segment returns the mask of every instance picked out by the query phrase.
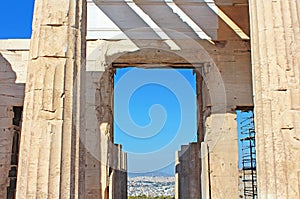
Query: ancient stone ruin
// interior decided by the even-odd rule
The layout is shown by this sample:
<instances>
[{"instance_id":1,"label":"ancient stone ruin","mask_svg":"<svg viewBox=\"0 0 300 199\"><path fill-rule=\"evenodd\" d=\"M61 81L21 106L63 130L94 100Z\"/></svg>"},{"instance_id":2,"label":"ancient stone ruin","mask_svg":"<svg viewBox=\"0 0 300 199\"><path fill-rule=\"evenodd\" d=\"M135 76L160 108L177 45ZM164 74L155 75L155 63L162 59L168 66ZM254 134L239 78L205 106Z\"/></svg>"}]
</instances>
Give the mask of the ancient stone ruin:
<instances>
[{"instance_id":1,"label":"ancient stone ruin","mask_svg":"<svg viewBox=\"0 0 300 199\"><path fill-rule=\"evenodd\" d=\"M197 142L182 146L176 157L176 199L224 199L241 197L266 199L285 198L295 199L300 197L300 25L300 0L175 0L171 1L153 0L149 1L99 0L35 0L32 40L0 40L0 198L18 199L49 198L111 198L118 199L127 198L127 160L121 146L114 144L113 125L113 76L116 69L131 66L146 68L189 68L195 71L197 78L197 113L198 121ZM249 192L247 187L241 194L239 186L241 173L238 168L238 138L236 116L236 110L254 110L255 135L250 133L248 139L255 144L255 165L244 171L244 181L251 180Z\"/></svg>"}]
</instances>

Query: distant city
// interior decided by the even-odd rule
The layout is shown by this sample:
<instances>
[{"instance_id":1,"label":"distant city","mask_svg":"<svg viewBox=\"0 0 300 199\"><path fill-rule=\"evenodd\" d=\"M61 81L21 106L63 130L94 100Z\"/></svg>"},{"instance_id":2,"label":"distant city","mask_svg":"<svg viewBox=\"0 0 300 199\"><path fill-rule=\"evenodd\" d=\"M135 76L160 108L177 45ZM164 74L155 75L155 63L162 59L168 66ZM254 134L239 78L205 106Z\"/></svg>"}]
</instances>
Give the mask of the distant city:
<instances>
[{"instance_id":1,"label":"distant city","mask_svg":"<svg viewBox=\"0 0 300 199\"><path fill-rule=\"evenodd\" d=\"M143 196L150 197L169 196L174 197L175 195L175 177L158 176L137 176L135 177L129 177L128 180L128 196Z\"/></svg>"}]
</instances>

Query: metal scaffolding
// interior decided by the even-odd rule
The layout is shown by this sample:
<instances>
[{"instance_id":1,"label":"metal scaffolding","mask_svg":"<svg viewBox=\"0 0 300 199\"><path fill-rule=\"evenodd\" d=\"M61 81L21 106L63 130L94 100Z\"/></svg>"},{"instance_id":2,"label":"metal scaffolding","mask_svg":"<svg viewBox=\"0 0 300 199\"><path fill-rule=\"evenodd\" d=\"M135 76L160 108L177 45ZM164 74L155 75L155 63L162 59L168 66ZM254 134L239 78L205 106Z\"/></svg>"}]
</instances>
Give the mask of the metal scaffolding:
<instances>
[{"instance_id":1,"label":"metal scaffolding","mask_svg":"<svg viewBox=\"0 0 300 199\"><path fill-rule=\"evenodd\" d=\"M244 186L244 198L247 199L256 199L257 197L257 183L256 162L255 136L254 119L253 111L248 111L247 117L242 118L241 123L240 121L241 127L241 139L240 139L242 143L242 163L243 179L242 179Z\"/></svg>"}]
</instances>

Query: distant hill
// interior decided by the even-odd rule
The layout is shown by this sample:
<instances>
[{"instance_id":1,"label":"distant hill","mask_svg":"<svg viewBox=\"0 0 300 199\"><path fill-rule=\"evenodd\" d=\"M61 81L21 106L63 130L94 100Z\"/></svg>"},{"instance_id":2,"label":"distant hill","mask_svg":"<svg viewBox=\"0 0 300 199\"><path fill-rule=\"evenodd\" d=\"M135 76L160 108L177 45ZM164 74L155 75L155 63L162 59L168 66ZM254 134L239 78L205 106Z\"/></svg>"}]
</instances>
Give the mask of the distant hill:
<instances>
[{"instance_id":1,"label":"distant hill","mask_svg":"<svg viewBox=\"0 0 300 199\"><path fill-rule=\"evenodd\" d=\"M172 174L161 171L153 171L155 172L140 173L128 173L128 176L129 178L141 176L149 176L153 177L158 176L167 177L171 177L175 175L172 175Z\"/></svg>"},{"instance_id":2,"label":"distant hill","mask_svg":"<svg viewBox=\"0 0 300 199\"><path fill-rule=\"evenodd\" d=\"M158 176L167 177L171 177L175 176L175 165L176 164L172 163L171 164L163 168L159 169L155 171L150 172L138 173L131 173L129 168L128 177L147 176Z\"/></svg>"}]
</instances>

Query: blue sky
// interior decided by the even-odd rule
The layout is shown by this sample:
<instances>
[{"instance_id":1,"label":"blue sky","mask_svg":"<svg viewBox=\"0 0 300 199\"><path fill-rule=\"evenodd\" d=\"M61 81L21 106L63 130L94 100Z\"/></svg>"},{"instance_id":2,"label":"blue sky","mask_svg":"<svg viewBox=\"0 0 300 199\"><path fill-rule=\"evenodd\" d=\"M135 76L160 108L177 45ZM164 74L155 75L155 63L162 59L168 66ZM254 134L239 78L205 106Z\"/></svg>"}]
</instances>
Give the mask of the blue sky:
<instances>
[{"instance_id":1,"label":"blue sky","mask_svg":"<svg viewBox=\"0 0 300 199\"><path fill-rule=\"evenodd\" d=\"M115 142L123 145L123 149L128 153L128 162L129 172L137 173L150 172L161 169L169 165L164 171L170 174L174 174L174 169L175 151L180 149L180 146L196 140L196 101L195 90L196 80L192 69L148 69L127 68L123 69L118 69L115 76L115 88L114 105L115 121L114 128Z\"/></svg>"},{"instance_id":2,"label":"blue sky","mask_svg":"<svg viewBox=\"0 0 300 199\"><path fill-rule=\"evenodd\" d=\"M31 26L32 22L33 8L34 1L32 0L2 0L0 4L0 39L19 38L30 38L32 30Z\"/></svg>"},{"instance_id":3,"label":"blue sky","mask_svg":"<svg viewBox=\"0 0 300 199\"><path fill-rule=\"evenodd\" d=\"M249 134L243 134L240 132L248 132L248 129L253 128L254 128L254 122L252 122L253 116L253 111L244 112L240 111L237 111L237 122L238 132L238 137L239 143L238 141L239 153L239 161L238 165L241 170L242 166L242 142L239 140L246 137L248 137ZM248 146L249 142L245 142L244 145L244 146ZM249 149L244 152L249 153L250 153Z\"/></svg>"}]
</instances>

